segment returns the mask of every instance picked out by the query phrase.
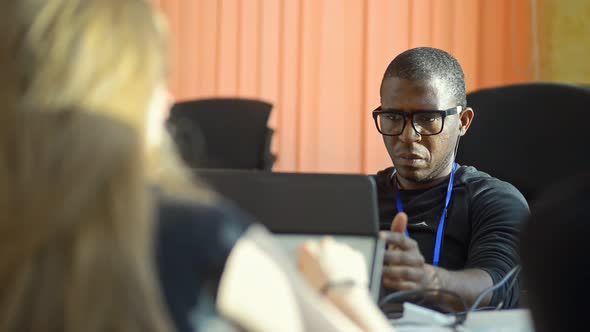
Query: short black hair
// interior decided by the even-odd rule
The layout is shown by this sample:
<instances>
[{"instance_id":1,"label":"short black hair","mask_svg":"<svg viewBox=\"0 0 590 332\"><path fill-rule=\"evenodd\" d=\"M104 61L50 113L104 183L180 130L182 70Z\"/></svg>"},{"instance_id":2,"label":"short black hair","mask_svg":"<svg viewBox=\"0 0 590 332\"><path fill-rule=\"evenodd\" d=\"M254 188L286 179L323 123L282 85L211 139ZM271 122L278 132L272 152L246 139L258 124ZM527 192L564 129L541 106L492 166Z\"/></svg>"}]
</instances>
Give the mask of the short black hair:
<instances>
[{"instance_id":1,"label":"short black hair","mask_svg":"<svg viewBox=\"0 0 590 332\"><path fill-rule=\"evenodd\" d=\"M552 186L531 206L531 215L521 234L520 252L523 271L524 288L527 292L527 303L530 307L536 331L540 332L557 331L583 331L587 325L588 298L590 297L590 290L587 286L590 275L590 242L588 238L590 231L590 173L579 174Z\"/></svg>"},{"instance_id":2,"label":"short black hair","mask_svg":"<svg viewBox=\"0 0 590 332\"><path fill-rule=\"evenodd\" d=\"M393 77L410 80L426 80L434 78L442 79L448 86L456 101L461 106L466 106L466 87L464 73L462 68L458 61L450 54L442 50L429 47L419 47L405 51L394 58L386 69L383 79Z\"/></svg>"}]
</instances>

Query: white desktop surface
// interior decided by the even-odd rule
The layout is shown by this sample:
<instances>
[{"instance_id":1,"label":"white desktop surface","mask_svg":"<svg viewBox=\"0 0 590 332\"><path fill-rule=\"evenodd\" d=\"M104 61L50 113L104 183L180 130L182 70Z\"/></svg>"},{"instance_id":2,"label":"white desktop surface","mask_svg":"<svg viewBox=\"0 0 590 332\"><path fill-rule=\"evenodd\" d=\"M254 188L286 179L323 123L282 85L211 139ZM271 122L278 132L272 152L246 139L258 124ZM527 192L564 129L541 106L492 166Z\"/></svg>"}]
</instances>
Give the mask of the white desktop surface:
<instances>
[{"instance_id":1,"label":"white desktop surface","mask_svg":"<svg viewBox=\"0 0 590 332\"><path fill-rule=\"evenodd\" d=\"M511 309L513 310L491 311L487 311L471 313L464 324L455 331L461 332L534 332L531 316L529 311L525 309ZM444 327L426 326L416 326L406 325L404 326L395 326L395 332L450 332L454 330Z\"/></svg>"},{"instance_id":2,"label":"white desktop surface","mask_svg":"<svg viewBox=\"0 0 590 332\"><path fill-rule=\"evenodd\" d=\"M511 310L491 311L487 311L471 313L464 324L468 331L485 332L534 332L532 321L529 310L523 309L513 309Z\"/></svg>"}]
</instances>

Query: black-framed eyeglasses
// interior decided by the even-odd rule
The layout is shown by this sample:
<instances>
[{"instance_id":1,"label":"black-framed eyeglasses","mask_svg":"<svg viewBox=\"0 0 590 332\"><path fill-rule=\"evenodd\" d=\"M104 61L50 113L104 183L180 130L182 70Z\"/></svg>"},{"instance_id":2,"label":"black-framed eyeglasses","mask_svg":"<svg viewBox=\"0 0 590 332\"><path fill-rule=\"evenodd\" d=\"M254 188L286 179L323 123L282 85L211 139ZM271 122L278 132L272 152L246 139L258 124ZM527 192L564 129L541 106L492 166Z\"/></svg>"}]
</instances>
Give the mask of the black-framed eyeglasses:
<instances>
[{"instance_id":1,"label":"black-framed eyeglasses","mask_svg":"<svg viewBox=\"0 0 590 332\"><path fill-rule=\"evenodd\" d=\"M377 129L382 135L389 136L397 136L401 135L406 125L406 119L409 118L413 128L416 132L422 136L429 136L436 135L442 132L444 128L445 117L457 114L460 106L456 106L445 110L422 110L411 112L406 112L396 109L389 109L383 110L380 106L373 111L373 116Z\"/></svg>"}]
</instances>

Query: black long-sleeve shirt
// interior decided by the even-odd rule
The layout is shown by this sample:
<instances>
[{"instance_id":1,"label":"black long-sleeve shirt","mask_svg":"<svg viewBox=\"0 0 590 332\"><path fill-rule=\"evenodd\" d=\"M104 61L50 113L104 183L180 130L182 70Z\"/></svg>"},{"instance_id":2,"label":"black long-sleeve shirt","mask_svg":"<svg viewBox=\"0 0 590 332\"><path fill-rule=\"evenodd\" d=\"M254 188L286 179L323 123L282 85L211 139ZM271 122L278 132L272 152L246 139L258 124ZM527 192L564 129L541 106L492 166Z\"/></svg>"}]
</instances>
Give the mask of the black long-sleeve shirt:
<instances>
[{"instance_id":1,"label":"black long-sleeve shirt","mask_svg":"<svg viewBox=\"0 0 590 332\"><path fill-rule=\"evenodd\" d=\"M162 291L169 313L178 332L199 331L199 324L206 324L206 320L217 316L215 301L221 276L230 253L236 243L250 225L249 218L233 207L227 204L212 206L201 205L161 198L158 213L158 226L156 236L156 259Z\"/></svg>"},{"instance_id":2,"label":"black long-sleeve shirt","mask_svg":"<svg viewBox=\"0 0 590 332\"><path fill-rule=\"evenodd\" d=\"M485 270L491 277L495 285L518 263L517 242L521 223L529 213L527 202L520 192L512 185L492 177L471 167L460 166L456 172L451 201L449 205L441 251L439 266L451 270L459 270L473 268ZM411 237L417 241L421 252L427 263L432 263L438 225L443 211L449 180L427 190L399 190L404 210L408 215L408 231ZM397 211L392 175L395 168L391 167L380 172L375 176L378 191L380 222L381 229L388 230ZM509 291L506 284L495 292L489 305L495 305L504 300L504 308L517 306L520 290L517 282Z\"/></svg>"}]
</instances>

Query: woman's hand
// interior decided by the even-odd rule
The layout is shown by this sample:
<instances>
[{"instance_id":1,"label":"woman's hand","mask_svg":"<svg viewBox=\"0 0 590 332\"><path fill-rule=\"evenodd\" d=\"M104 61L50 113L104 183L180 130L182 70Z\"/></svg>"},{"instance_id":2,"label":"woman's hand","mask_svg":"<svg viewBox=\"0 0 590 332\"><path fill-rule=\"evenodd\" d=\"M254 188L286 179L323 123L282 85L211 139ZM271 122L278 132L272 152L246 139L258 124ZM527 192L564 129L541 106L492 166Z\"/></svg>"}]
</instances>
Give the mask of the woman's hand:
<instances>
[{"instance_id":1,"label":"woman's hand","mask_svg":"<svg viewBox=\"0 0 590 332\"><path fill-rule=\"evenodd\" d=\"M339 243L328 237L318 242L307 242L298 249L298 264L300 270L311 286L326 295L327 299L363 331L367 332L380 331L378 332L392 331L390 324L371 298L368 289L368 275L366 262L361 253L344 244Z\"/></svg>"},{"instance_id":2,"label":"woman's hand","mask_svg":"<svg viewBox=\"0 0 590 332\"><path fill-rule=\"evenodd\" d=\"M367 287L368 281L367 265L361 253L353 249L349 246L335 241L331 237L327 237L318 242L314 241L307 242L300 247L297 252L299 269L311 286L319 291L326 292L331 291L332 288L357 286Z\"/></svg>"}]
</instances>

